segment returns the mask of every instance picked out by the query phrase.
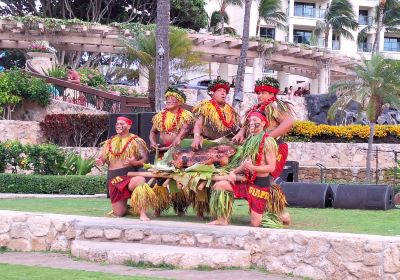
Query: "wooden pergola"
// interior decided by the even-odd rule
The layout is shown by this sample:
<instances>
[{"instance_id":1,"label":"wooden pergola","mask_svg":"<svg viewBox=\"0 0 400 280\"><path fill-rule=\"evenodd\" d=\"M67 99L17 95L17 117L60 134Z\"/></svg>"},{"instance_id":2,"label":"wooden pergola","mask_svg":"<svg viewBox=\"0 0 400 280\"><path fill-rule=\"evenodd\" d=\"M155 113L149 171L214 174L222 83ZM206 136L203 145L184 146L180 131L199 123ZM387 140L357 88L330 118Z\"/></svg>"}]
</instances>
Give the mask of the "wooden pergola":
<instances>
[{"instance_id":1,"label":"wooden pergola","mask_svg":"<svg viewBox=\"0 0 400 280\"><path fill-rule=\"evenodd\" d=\"M0 24L0 48L8 48L27 49L33 40L46 40L53 46L61 50L72 51L108 53L113 54L123 53L125 48L120 36L132 37L131 31L109 26L92 24L88 25L64 25L54 28L47 28L40 23L26 25L18 21L1 19ZM328 68L331 80L353 75L352 67L361 61L337 53L321 49L295 45L283 42L266 43L259 41L250 41L247 56L246 65L252 67L264 63L268 64L269 69L316 79L324 75L320 73ZM242 40L227 36L219 36L196 33L187 34L194 44L194 51L202 52L203 61L238 65L239 57Z\"/></svg>"}]
</instances>

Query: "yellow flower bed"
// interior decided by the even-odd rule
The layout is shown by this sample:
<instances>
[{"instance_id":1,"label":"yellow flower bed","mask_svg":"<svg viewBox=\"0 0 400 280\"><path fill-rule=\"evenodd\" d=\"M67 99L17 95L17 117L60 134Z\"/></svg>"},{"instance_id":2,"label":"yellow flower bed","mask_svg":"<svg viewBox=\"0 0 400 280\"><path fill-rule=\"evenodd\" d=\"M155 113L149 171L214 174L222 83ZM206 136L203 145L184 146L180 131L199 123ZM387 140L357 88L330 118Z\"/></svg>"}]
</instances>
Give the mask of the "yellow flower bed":
<instances>
[{"instance_id":1,"label":"yellow flower bed","mask_svg":"<svg viewBox=\"0 0 400 280\"><path fill-rule=\"evenodd\" d=\"M312 122L308 121L297 121L292 129L289 134L291 136L295 136L304 137L308 139L318 137L329 136L351 140L355 138L368 139L369 135L370 127L367 125L351 125L343 126L323 125L325 124L318 125ZM380 138L390 136L394 136L400 138L400 125L375 125L375 132L374 136Z\"/></svg>"}]
</instances>

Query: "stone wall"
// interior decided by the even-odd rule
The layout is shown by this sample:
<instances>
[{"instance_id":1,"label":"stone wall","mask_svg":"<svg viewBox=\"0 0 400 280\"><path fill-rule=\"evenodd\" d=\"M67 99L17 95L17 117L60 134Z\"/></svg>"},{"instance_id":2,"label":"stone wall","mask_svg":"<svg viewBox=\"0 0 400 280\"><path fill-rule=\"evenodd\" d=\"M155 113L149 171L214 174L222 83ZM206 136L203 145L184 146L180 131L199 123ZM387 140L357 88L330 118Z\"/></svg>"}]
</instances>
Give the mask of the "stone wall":
<instances>
[{"instance_id":1,"label":"stone wall","mask_svg":"<svg viewBox=\"0 0 400 280\"><path fill-rule=\"evenodd\" d=\"M33 121L39 122L44 120L45 116L49 114L74 114L78 113L85 114L107 114L107 112L102 111L62 101L53 99L47 107L43 107L34 102L25 101L20 105L16 108L11 117L16 120Z\"/></svg>"},{"instance_id":2,"label":"stone wall","mask_svg":"<svg viewBox=\"0 0 400 280\"><path fill-rule=\"evenodd\" d=\"M364 182L366 177L366 169L356 167L352 168L346 167L348 168L331 168L326 169L326 178L327 182L347 183L357 183ZM299 171L299 182L321 182L321 171L318 167L304 166L300 166ZM380 169L377 174L378 184L390 184L400 183L395 181L394 175L390 169ZM371 172L372 176L372 182L375 183L376 181L376 170L372 168Z\"/></svg>"},{"instance_id":3,"label":"stone wall","mask_svg":"<svg viewBox=\"0 0 400 280\"><path fill-rule=\"evenodd\" d=\"M392 280L400 279L400 237L396 236L391 237L356 234L267 229L255 228L240 226L218 227L201 224L166 221L155 221L144 223L138 220L126 219L99 218L50 214L27 213L2 210L0 214L0 246L14 250L29 251L36 250L69 251L74 240L140 243L170 245L174 246L244 250L249 251L252 265L262 268L274 273L291 273L295 275L317 279L383 279Z\"/></svg>"},{"instance_id":4,"label":"stone wall","mask_svg":"<svg viewBox=\"0 0 400 280\"><path fill-rule=\"evenodd\" d=\"M38 122L32 121L18 121L0 120L0 141L14 140L18 140L25 144L36 144L45 142L47 140L43 136Z\"/></svg>"},{"instance_id":5,"label":"stone wall","mask_svg":"<svg viewBox=\"0 0 400 280\"><path fill-rule=\"evenodd\" d=\"M289 153L288 160L291 160L300 162L300 166L315 166L316 163L320 163L329 168L342 168L347 167L356 168L365 167L367 152L367 143L323 143L301 142L289 142ZM378 157L378 164L380 169L389 168L393 167L395 165L393 152L379 152ZM390 151L396 151L400 152L400 145L396 144L375 144L373 149L378 148L379 150ZM373 161L372 168L376 168L375 153L373 155Z\"/></svg>"}]
</instances>

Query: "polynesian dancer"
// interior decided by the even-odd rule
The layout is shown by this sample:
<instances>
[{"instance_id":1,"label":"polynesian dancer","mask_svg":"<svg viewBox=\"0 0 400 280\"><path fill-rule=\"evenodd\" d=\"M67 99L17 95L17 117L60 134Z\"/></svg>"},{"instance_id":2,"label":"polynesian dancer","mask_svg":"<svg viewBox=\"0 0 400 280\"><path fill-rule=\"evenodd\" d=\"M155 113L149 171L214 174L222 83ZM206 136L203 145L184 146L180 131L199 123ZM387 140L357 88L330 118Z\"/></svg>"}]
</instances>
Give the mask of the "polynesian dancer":
<instances>
[{"instance_id":1,"label":"polynesian dancer","mask_svg":"<svg viewBox=\"0 0 400 280\"><path fill-rule=\"evenodd\" d=\"M232 137L239 130L239 116L232 106L226 103L226 98L229 93L230 89L229 83L222 79L216 79L209 84L208 91L212 99L203 101L192 109L196 119L193 131L194 137L192 148L196 150L201 149L204 139L214 140L223 137ZM204 215L204 212L209 212L209 193L207 189L196 192L195 198L194 204L198 218L202 219Z\"/></svg>"},{"instance_id":2,"label":"polynesian dancer","mask_svg":"<svg viewBox=\"0 0 400 280\"><path fill-rule=\"evenodd\" d=\"M149 219L145 212L156 206L157 199L155 194L151 188L146 182L145 178L140 176L132 177L126 175L131 171L137 171L138 168L143 166L148 160L148 150L144 140L129 132L132 125L132 120L126 117L118 117L115 125L116 135L106 141L103 147L101 156L96 161L97 165L101 165L108 164L108 190L112 206L112 211L109 215L118 216L123 216L128 212L127 201L131 197L131 209L135 214L139 214L141 220L148 221Z\"/></svg>"},{"instance_id":3,"label":"polynesian dancer","mask_svg":"<svg viewBox=\"0 0 400 280\"><path fill-rule=\"evenodd\" d=\"M192 113L182 108L182 106L186 101L186 96L182 91L170 86L165 92L166 104L165 109L155 115L152 120L153 125L150 134L150 143L152 149L157 149L162 153L169 149L171 147L179 146L183 138L185 138L191 129L192 128L194 119ZM159 204L155 212L155 216L160 216L162 212L167 210L172 202L172 204L174 209L180 216L184 214L190 204L189 191L184 189L179 192L175 192L170 195L166 186L168 182L164 184L157 184L153 189L157 195Z\"/></svg>"},{"instance_id":4,"label":"polynesian dancer","mask_svg":"<svg viewBox=\"0 0 400 280\"><path fill-rule=\"evenodd\" d=\"M254 92L257 94L258 104L252 107L246 114L255 110L258 110L264 112L267 118L269 124L268 125L267 130L270 136L276 139L279 148L277 158L276 169L270 173L276 179L280 175L284 168L288 155L288 146L284 141L284 135L288 133L293 126L295 121L294 116L293 108L290 102L279 100L276 96L279 92L279 82L274 78L270 77L266 77L256 81ZM248 129L248 124L246 120L243 126L233 139L234 142L239 143L243 143Z\"/></svg>"},{"instance_id":5,"label":"polynesian dancer","mask_svg":"<svg viewBox=\"0 0 400 280\"><path fill-rule=\"evenodd\" d=\"M247 114L247 119L249 130L249 135L243 145L234 156L231 160L229 167L231 168L229 175L226 175L226 180L216 182L213 187L213 190L210 201L210 208L212 216L217 219L208 224L217 225L225 225L229 224L233 206L233 198L247 199L249 205L251 218L251 225L257 227L261 225L262 219L265 211L278 215L282 213L286 205L286 200L284 195L278 185L274 184L274 180L270 173L274 171L276 166L276 159L278 148L275 140L264 130L268 125L268 121L263 112L257 111L252 111ZM244 182L237 182L236 174L244 173L246 178Z\"/></svg>"}]
</instances>

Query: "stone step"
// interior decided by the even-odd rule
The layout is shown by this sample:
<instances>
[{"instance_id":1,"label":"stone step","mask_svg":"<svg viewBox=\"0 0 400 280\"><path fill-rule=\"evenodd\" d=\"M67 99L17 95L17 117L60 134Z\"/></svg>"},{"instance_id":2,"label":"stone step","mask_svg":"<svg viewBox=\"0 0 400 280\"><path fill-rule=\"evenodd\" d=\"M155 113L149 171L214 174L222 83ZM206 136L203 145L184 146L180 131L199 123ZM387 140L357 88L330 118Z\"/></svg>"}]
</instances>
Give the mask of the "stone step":
<instances>
[{"instance_id":1,"label":"stone step","mask_svg":"<svg viewBox=\"0 0 400 280\"><path fill-rule=\"evenodd\" d=\"M166 264L181 268L196 268L200 266L205 266L214 268L235 267L246 268L250 267L251 261L250 252L246 250L218 249L172 246L164 245L157 245L133 243L109 242L74 240L71 245L71 254L76 257L97 262L104 262L116 264L123 264L128 261L135 263L142 262L150 263L154 265Z\"/></svg>"}]
</instances>

